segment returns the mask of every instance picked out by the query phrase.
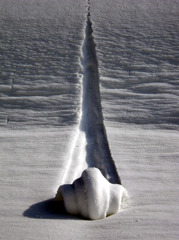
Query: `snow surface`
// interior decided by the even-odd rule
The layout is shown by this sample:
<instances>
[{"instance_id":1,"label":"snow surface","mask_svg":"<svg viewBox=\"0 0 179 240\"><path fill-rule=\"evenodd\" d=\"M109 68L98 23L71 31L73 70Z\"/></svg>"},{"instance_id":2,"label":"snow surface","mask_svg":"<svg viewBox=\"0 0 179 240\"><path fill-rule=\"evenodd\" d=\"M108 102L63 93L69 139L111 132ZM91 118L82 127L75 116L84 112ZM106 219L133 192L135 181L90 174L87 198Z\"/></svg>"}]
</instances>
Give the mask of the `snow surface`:
<instances>
[{"instance_id":1,"label":"snow surface","mask_svg":"<svg viewBox=\"0 0 179 240\"><path fill-rule=\"evenodd\" d=\"M2 63L0 67L0 190L0 235L2 239L115 239L179 239L179 210L178 203L179 193L178 170L179 145L178 124L178 39L178 26L177 22L179 9L177 0L150 1L144 0L112 0L109 5L107 0L90 1L94 38L97 45L97 55L99 67L103 113L110 149L123 185L129 192L131 196L131 205L120 213L99 221L82 221L81 219L63 214L58 214L48 211L49 198L53 198L55 193L63 178L76 131L78 125L81 87L81 69L80 64L81 48L84 38L84 30L86 14L86 2L81 0L63 0L59 1L35 0L28 1L22 0L0 0L0 7L1 55Z\"/></svg>"}]
</instances>

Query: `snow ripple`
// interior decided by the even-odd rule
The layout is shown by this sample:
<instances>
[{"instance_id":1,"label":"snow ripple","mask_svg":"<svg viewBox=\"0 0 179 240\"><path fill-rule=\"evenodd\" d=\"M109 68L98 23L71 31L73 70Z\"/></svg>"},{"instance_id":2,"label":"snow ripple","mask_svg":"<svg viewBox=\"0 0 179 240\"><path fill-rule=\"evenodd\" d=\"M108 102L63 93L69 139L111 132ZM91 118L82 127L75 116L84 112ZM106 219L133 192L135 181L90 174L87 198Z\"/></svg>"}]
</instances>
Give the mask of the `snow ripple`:
<instances>
[{"instance_id":1,"label":"snow ripple","mask_svg":"<svg viewBox=\"0 0 179 240\"><path fill-rule=\"evenodd\" d=\"M115 0L110 5L108 0L100 0L98 1L91 1L91 10L93 14L91 18L94 24L93 27L95 40L97 44L96 52L97 51L102 90L101 94L104 111L105 120L109 122L119 122L127 124L138 124L145 128L152 126L155 128L179 129L179 123L178 116L179 114L179 88L178 81L179 77L178 56L178 45L177 36L179 35L178 20L178 6L177 1L159 1L161 0L149 1L146 0L136 1L134 5L132 0L120 1L122 0Z\"/></svg>"}]
</instances>

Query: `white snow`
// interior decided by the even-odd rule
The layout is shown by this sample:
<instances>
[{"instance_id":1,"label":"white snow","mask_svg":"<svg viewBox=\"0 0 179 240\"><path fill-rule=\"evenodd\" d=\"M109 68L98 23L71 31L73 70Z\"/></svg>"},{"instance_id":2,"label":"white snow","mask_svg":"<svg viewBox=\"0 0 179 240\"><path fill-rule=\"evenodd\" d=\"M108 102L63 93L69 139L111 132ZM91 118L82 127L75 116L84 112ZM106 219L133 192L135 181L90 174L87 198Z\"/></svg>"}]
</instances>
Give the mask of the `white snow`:
<instances>
[{"instance_id":1,"label":"white snow","mask_svg":"<svg viewBox=\"0 0 179 240\"><path fill-rule=\"evenodd\" d=\"M80 178L76 179L72 184L61 185L56 195L55 199L58 201L64 200L65 208L69 214L80 215L85 218L93 220L102 219L108 216L113 214L118 213L121 208L122 203L124 199L127 200L128 196L127 192L122 185L109 183L105 177L102 174L99 169L95 168L89 168L84 170Z\"/></svg>"},{"instance_id":2,"label":"white snow","mask_svg":"<svg viewBox=\"0 0 179 240\"><path fill-rule=\"evenodd\" d=\"M68 145L73 133L68 127L29 130L6 130L1 128L0 135L1 142L0 147L0 187L1 191L0 204L1 211L0 214L0 231L2 237L10 240L15 238L22 239L46 239L50 238L57 239L82 239L102 238L143 239L178 239L178 216L179 211L178 202L179 187L178 183L178 155L179 157L178 145L179 139L178 132L174 130L149 129L145 129L135 125L115 124L106 121L108 137L114 159L124 187L127 189L131 197L131 206L128 206L124 211L103 220L89 222L62 214L53 214L46 210L46 203L43 201L54 197L57 188L61 183L65 167L65 164L68 160Z\"/></svg>"},{"instance_id":3,"label":"white snow","mask_svg":"<svg viewBox=\"0 0 179 240\"><path fill-rule=\"evenodd\" d=\"M48 208L51 199L55 196L57 188L61 185L72 151L71 147L78 132L78 118L80 102L81 47L84 39L84 29L86 18L86 2L81 0L54 0L50 1L44 0L0 0L0 7L1 56L0 75L0 238L9 240L20 239L34 240L47 239L125 239L166 240L179 238L179 183L178 176L179 166L178 101L178 66L177 62L178 52L178 1L174 0L135 0L114 0L110 1L104 0L90 1L91 18L99 65L102 105L106 128L110 149L123 185L128 191L131 197L131 205L119 213L99 221L89 221L61 213L50 212ZM70 167L73 179L81 175L79 167L73 163L74 172Z\"/></svg>"}]
</instances>

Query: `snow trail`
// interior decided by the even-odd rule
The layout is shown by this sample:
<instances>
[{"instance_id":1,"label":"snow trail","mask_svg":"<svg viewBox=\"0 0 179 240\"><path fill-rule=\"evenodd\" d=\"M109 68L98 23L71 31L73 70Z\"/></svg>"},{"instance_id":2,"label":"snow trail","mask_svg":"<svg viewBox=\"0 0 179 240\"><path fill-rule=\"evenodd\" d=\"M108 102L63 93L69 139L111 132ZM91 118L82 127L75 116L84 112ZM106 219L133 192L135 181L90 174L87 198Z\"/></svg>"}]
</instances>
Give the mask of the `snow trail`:
<instances>
[{"instance_id":1,"label":"snow trail","mask_svg":"<svg viewBox=\"0 0 179 240\"><path fill-rule=\"evenodd\" d=\"M90 1L88 1L87 8L86 23L84 41L82 46L82 50L81 63L83 70L82 82L81 103L81 109L78 128L74 137L74 141L72 145L71 155L67 164L66 170L63 179L62 184L68 183L72 183L75 179L81 175L82 171L89 167L95 167L99 169L106 178L112 183L122 184L116 169L115 165L110 152L107 136L103 120L100 92L99 81L98 62L96 54L95 45L93 34L92 23L90 17Z\"/></svg>"}]
</instances>

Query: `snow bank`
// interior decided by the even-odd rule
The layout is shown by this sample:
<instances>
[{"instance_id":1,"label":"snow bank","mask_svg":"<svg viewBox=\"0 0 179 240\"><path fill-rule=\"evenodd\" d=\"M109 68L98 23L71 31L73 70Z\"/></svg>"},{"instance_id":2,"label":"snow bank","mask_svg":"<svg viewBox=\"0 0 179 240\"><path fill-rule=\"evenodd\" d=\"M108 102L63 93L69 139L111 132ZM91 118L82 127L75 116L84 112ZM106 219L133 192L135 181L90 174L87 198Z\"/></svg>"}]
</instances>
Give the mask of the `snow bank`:
<instances>
[{"instance_id":1,"label":"snow bank","mask_svg":"<svg viewBox=\"0 0 179 240\"><path fill-rule=\"evenodd\" d=\"M128 195L127 192L123 186L118 184L112 184L106 180L106 179L101 173L99 169L95 168L89 168L84 170L80 178L76 179L73 184L69 184L61 185L58 190L57 194L55 198L58 201L64 201L65 208L68 213L74 215L80 215L85 218L93 220L101 219L113 214L117 213L121 209L121 205L124 199L126 199Z\"/></svg>"}]
</instances>

